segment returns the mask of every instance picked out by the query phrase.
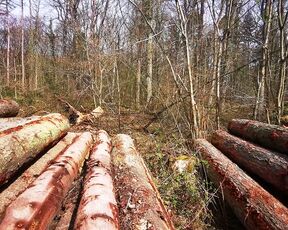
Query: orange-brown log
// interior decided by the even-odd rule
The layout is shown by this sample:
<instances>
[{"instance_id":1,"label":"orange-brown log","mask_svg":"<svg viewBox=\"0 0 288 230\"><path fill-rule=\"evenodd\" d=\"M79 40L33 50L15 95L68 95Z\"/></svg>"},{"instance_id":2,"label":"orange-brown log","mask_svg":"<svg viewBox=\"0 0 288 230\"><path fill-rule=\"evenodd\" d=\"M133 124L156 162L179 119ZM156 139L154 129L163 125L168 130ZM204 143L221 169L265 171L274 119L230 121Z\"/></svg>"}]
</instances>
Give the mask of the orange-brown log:
<instances>
[{"instance_id":1,"label":"orange-brown log","mask_svg":"<svg viewBox=\"0 0 288 230\"><path fill-rule=\"evenodd\" d=\"M224 155L210 143L203 139L199 139L195 141L195 149L207 163L207 170L209 178L213 181L215 185L219 186L224 198L229 204L239 219L247 229L255 230L253 229L286 230L288 225L288 209L281 203L264 189L241 169Z\"/></svg>"},{"instance_id":2,"label":"orange-brown log","mask_svg":"<svg viewBox=\"0 0 288 230\"><path fill-rule=\"evenodd\" d=\"M79 135L75 133L69 133L61 140L51 149L25 171L8 187L0 193L0 220L1 222L6 207L13 201L17 198L17 196L23 192L40 174L47 166L47 163L51 162L52 160L68 148L75 138Z\"/></svg>"},{"instance_id":3,"label":"orange-brown log","mask_svg":"<svg viewBox=\"0 0 288 230\"><path fill-rule=\"evenodd\" d=\"M38 154L55 141L57 140L65 134L66 134L69 128L69 123L68 119L60 114L54 113L56 114L50 114L46 116L29 118L19 121L20 120L15 121L15 125L10 124L9 126L1 129L0 132L0 185L6 181L25 163L35 158Z\"/></svg>"},{"instance_id":4,"label":"orange-brown log","mask_svg":"<svg viewBox=\"0 0 288 230\"><path fill-rule=\"evenodd\" d=\"M271 151L234 136L224 131L219 130L213 133L211 143L216 147L233 161L246 170L260 177L272 185L279 190L285 192L288 196L288 156L280 153Z\"/></svg>"},{"instance_id":5,"label":"orange-brown log","mask_svg":"<svg viewBox=\"0 0 288 230\"><path fill-rule=\"evenodd\" d=\"M7 99L0 99L0 117L3 118L9 117L13 117L17 116L17 115L19 111L19 107L18 103L13 100Z\"/></svg>"},{"instance_id":6,"label":"orange-brown log","mask_svg":"<svg viewBox=\"0 0 288 230\"><path fill-rule=\"evenodd\" d=\"M7 207L4 217L0 225L0 230L25 229L47 229L57 212L61 206L61 203L72 184L73 180L77 177L82 168L83 163L93 141L91 133L86 132L78 136L68 148L52 162L48 166L38 178L21 194Z\"/></svg>"},{"instance_id":7,"label":"orange-brown log","mask_svg":"<svg viewBox=\"0 0 288 230\"><path fill-rule=\"evenodd\" d=\"M229 123L228 128L229 132L232 134L248 140L270 149L278 151L285 154L288 154L288 128L275 125L268 124L256 121L243 119L234 119Z\"/></svg>"},{"instance_id":8,"label":"orange-brown log","mask_svg":"<svg viewBox=\"0 0 288 230\"><path fill-rule=\"evenodd\" d=\"M120 211L120 225L121 229L147 229L168 230L175 229L168 213L160 197L159 193L147 168L142 158L135 148L133 141L130 136L123 134L119 134L113 139L112 161L114 166L116 189L119 195Z\"/></svg>"},{"instance_id":9,"label":"orange-brown log","mask_svg":"<svg viewBox=\"0 0 288 230\"><path fill-rule=\"evenodd\" d=\"M92 150L90 156L88 163L87 175L85 177L83 193L78 210L74 229L87 230L93 229L96 230L115 230L119 229L118 210L116 201L111 173L110 161L111 141L106 131L100 130L97 134L96 144Z\"/></svg>"}]
</instances>

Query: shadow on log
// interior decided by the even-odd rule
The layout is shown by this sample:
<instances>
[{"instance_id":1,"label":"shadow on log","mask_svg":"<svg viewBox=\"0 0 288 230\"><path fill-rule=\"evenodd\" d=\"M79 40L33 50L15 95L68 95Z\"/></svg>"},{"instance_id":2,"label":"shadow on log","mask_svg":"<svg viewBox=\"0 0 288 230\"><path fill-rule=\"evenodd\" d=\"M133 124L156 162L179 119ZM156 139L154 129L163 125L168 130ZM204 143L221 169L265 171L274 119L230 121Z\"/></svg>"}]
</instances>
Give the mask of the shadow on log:
<instances>
[{"instance_id":1,"label":"shadow on log","mask_svg":"<svg viewBox=\"0 0 288 230\"><path fill-rule=\"evenodd\" d=\"M96 144L92 150L88 162L87 173L85 177L84 184L83 193L78 210L74 229L89 230L89 229L100 230L104 229L107 230L115 230L119 229L118 210L116 201L111 173L111 169L110 165L111 161L110 157L111 147L111 141L108 135L105 131L101 130L97 134Z\"/></svg>"},{"instance_id":2,"label":"shadow on log","mask_svg":"<svg viewBox=\"0 0 288 230\"><path fill-rule=\"evenodd\" d=\"M203 139L199 139L195 141L195 150L202 156L203 160L207 161L208 165L207 169L209 178L217 185L222 192L225 200L227 201L239 219L247 229L255 230L253 229L286 230L288 225L288 209L281 203L265 190L242 170L225 156L209 142Z\"/></svg>"},{"instance_id":3,"label":"shadow on log","mask_svg":"<svg viewBox=\"0 0 288 230\"><path fill-rule=\"evenodd\" d=\"M31 166L13 183L0 194L0 220L1 222L6 207L13 201L17 198L17 196L25 190L28 186L28 185L32 183L47 166L57 155L65 150L73 141L78 135L75 133L68 133L63 139L58 142L58 143L36 162Z\"/></svg>"},{"instance_id":4,"label":"shadow on log","mask_svg":"<svg viewBox=\"0 0 288 230\"><path fill-rule=\"evenodd\" d=\"M288 195L288 156L277 152L273 152L236 137L231 135L224 131L219 130L214 133L211 140L212 144L216 147L233 161L248 171L259 176L267 182L271 184L278 190L284 192Z\"/></svg>"},{"instance_id":5,"label":"shadow on log","mask_svg":"<svg viewBox=\"0 0 288 230\"><path fill-rule=\"evenodd\" d=\"M12 100L8 99L0 99L0 118L15 117L19 112L19 107L18 103Z\"/></svg>"},{"instance_id":6,"label":"shadow on log","mask_svg":"<svg viewBox=\"0 0 288 230\"><path fill-rule=\"evenodd\" d=\"M34 119L27 118L27 122L22 121L19 125L16 121L15 126L9 125L11 126L5 128L0 131L0 185L10 178L22 165L32 159L43 150L50 144L61 137L66 134L70 126L68 120L63 116L59 114L49 114L49 115Z\"/></svg>"},{"instance_id":7,"label":"shadow on log","mask_svg":"<svg viewBox=\"0 0 288 230\"><path fill-rule=\"evenodd\" d=\"M11 203L6 210L4 217L0 225L0 230L27 229L47 229L57 212L61 206L61 203L70 187L82 168L83 163L93 141L90 133L86 132L78 136L69 147L54 160L46 169L22 194L18 196L16 200Z\"/></svg>"},{"instance_id":8,"label":"shadow on log","mask_svg":"<svg viewBox=\"0 0 288 230\"><path fill-rule=\"evenodd\" d=\"M119 134L113 139L112 161L114 165L115 175L115 181L119 196L121 221L120 225L121 229L153 229L162 230L167 229L172 230L174 227L170 217L163 204L158 191L146 166L142 158L135 148L133 141L130 136L123 134Z\"/></svg>"},{"instance_id":9,"label":"shadow on log","mask_svg":"<svg viewBox=\"0 0 288 230\"><path fill-rule=\"evenodd\" d=\"M267 148L281 152L281 153L288 154L288 128L283 127L275 125L268 124L256 121L243 119L234 119L229 123L228 128L229 132L244 139L249 140L262 146Z\"/></svg>"}]
</instances>

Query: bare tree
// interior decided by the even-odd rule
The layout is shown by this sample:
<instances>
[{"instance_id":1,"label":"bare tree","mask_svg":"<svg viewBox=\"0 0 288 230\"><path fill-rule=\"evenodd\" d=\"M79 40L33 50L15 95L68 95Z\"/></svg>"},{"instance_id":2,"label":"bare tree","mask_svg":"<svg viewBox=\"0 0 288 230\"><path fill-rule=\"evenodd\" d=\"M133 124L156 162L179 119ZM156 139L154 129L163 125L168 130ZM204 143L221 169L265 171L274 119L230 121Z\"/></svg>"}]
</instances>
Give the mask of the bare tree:
<instances>
[{"instance_id":1,"label":"bare tree","mask_svg":"<svg viewBox=\"0 0 288 230\"><path fill-rule=\"evenodd\" d=\"M280 35L279 34L280 42L280 56L279 54L280 70L279 83L277 97L277 118L278 124L280 124L280 120L283 113L284 105L284 96L286 81L286 71L288 52L286 42L286 34L285 27L287 20L288 14L288 10L285 11L286 0L278 0L277 14L278 20L278 24Z\"/></svg>"},{"instance_id":2,"label":"bare tree","mask_svg":"<svg viewBox=\"0 0 288 230\"><path fill-rule=\"evenodd\" d=\"M255 106L254 115L254 119L257 119L264 120L266 112L265 90L265 85L267 77L269 52L269 45L271 28L272 18L272 14L273 10L272 9L273 5L272 0L262 0L261 5L261 10L263 23L262 36L263 41L262 50L262 57L260 71L260 80L258 86L257 96Z\"/></svg>"}]
</instances>

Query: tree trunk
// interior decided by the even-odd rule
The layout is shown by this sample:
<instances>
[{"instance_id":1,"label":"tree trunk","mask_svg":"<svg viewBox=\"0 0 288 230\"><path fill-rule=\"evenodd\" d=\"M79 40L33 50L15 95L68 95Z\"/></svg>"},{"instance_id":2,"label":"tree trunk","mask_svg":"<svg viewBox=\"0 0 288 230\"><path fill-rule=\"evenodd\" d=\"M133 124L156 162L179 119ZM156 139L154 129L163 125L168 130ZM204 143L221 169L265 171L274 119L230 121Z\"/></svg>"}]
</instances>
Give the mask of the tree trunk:
<instances>
[{"instance_id":1,"label":"tree trunk","mask_svg":"<svg viewBox=\"0 0 288 230\"><path fill-rule=\"evenodd\" d=\"M30 121L26 123L18 125L17 124L13 127L0 131L0 185L10 178L23 164L28 162L36 156L53 142L58 139L66 133L69 128L69 123L67 119L63 116L59 114L49 114L51 115L44 116L38 119Z\"/></svg>"},{"instance_id":2,"label":"tree trunk","mask_svg":"<svg viewBox=\"0 0 288 230\"><path fill-rule=\"evenodd\" d=\"M77 134L73 133L69 133L50 150L36 162L31 166L23 173L21 175L17 180L13 182L10 186L0 193L0 221L1 221L5 210L8 205L17 198L17 196L23 192L36 178L47 166L47 163L51 162L57 155L65 150L78 136Z\"/></svg>"},{"instance_id":3,"label":"tree trunk","mask_svg":"<svg viewBox=\"0 0 288 230\"><path fill-rule=\"evenodd\" d=\"M263 28L263 41L262 52L261 71L260 80L257 93L256 103L255 104L254 117L255 121L256 119L265 120L264 118L266 113L265 92L265 84L267 77L267 73L269 53L269 49L270 35L272 19L272 9L273 7L272 0L262 0L263 9L263 19L264 23Z\"/></svg>"},{"instance_id":4,"label":"tree trunk","mask_svg":"<svg viewBox=\"0 0 288 230\"><path fill-rule=\"evenodd\" d=\"M207 161L208 165L207 170L209 178L218 186L224 197L224 198L229 204L239 219L247 229L273 229L282 230L287 229L288 223L288 209L281 203L265 190L242 170L225 156L210 143L203 139L199 139L195 141L195 148L202 156L203 160Z\"/></svg>"},{"instance_id":5,"label":"tree trunk","mask_svg":"<svg viewBox=\"0 0 288 230\"><path fill-rule=\"evenodd\" d=\"M288 154L288 129L280 126L267 124L261 122L243 119L234 119L229 123L228 128L229 132L235 135L245 139L249 140L262 146L271 149L281 152L281 153Z\"/></svg>"},{"instance_id":6,"label":"tree trunk","mask_svg":"<svg viewBox=\"0 0 288 230\"><path fill-rule=\"evenodd\" d=\"M46 229L53 219L60 207L63 200L73 181L81 170L82 165L93 141L91 133L86 132L80 135L64 152L60 154L46 170L14 201L7 208L2 222L0 226L0 230L10 230L19 228L24 229Z\"/></svg>"},{"instance_id":7,"label":"tree trunk","mask_svg":"<svg viewBox=\"0 0 288 230\"><path fill-rule=\"evenodd\" d=\"M17 116L17 115L19 111L19 107L18 103L12 100L6 99L0 99L0 118L13 117Z\"/></svg>"},{"instance_id":8,"label":"tree trunk","mask_svg":"<svg viewBox=\"0 0 288 230\"><path fill-rule=\"evenodd\" d=\"M139 56L138 55L137 68L136 84L136 109L139 110L140 108L140 98L141 82L141 60Z\"/></svg>"},{"instance_id":9,"label":"tree trunk","mask_svg":"<svg viewBox=\"0 0 288 230\"><path fill-rule=\"evenodd\" d=\"M119 229L118 210L114 192L110 163L111 161L110 155L111 149L111 141L107 133L103 130L98 132L96 143L90 155L87 172L84 183L83 194L80 203L75 224L75 229L87 230L92 229L96 229L115 230Z\"/></svg>"},{"instance_id":10,"label":"tree trunk","mask_svg":"<svg viewBox=\"0 0 288 230\"><path fill-rule=\"evenodd\" d=\"M147 85L147 106L151 101L151 100L153 92L152 84L153 78L153 33L151 30L148 34L147 51L147 79L146 77ZM154 21L153 4L152 6L153 2L152 0L147 0L144 2L148 5L147 6L145 5L147 11L145 12L147 15L149 25L154 29Z\"/></svg>"},{"instance_id":11,"label":"tree trunk","mask_svg":"<svg viewBox=\"0 0 288 230\"><path fill-rule=\"evenodd\" d=\"M24 0L21 0L21 58L22 74L22 89L26 88L25 87L25 69L24 52Z\"/></svg>"},{"instance_id":12,"label":"tree trunk","mask_svg":"<svg viewBox=\"0 0 288 230\"><path fill-rule=\"evenodd\" d=\"M287 21L288 12L287 10L285 14L284 11L284 5L286 4L286 0L278 0L278 5L277 9L278 17L278 24L280 35L279 34L280 44L280 55L279 59L280 65L280 76L277 95L277 119L279 126L281 122L281 117L283 113L284 107L284 99L286 76L286 62L287 56L286 40L285 25Z\"/></svg>"},{"instance_id":13,"label":"tree trunk","mask_svg":"<svg viewBox=\"0 0 288 230\"><path fill-rule=\"evenodd\" d=\"M267 182L271 184L280 191L284 191L288 195L288 156L275 152L270 151L246 141L231 135L224 131L219 130L214 133L212 137L212 144L232 160L247 171L259 176Z\"/></svg>"},{"instance_id":14,"label":"tree trunk","mask_svg":"<svg viewBox=\"0 0 288 230\"><path fill-rule=\"evenodd\" d=\"M10 84L10 37L11 37L9 21L9 4L8 0L6 0L6 17L7 33L7 48L6 65L6 82L9 87Z\"/></svg>"},{"instance_id":15,"label":"tree trunk","mask_svg":"<svg viewBox=\"0 0 288 230\"><path fill-rule=\"evenodd\" d=\"M133 141L130 136L123 134L118 134L115 138L113 142L114 147L112 153L112 159L114 166L116 182L115 180L117 190L120 195L120 216L122 221L120 222L121 229L157 229L161 230L166 229L175 229L169 215L166 210L151 176L142 158L135 148Z\"/></svg>"}]
</instances>

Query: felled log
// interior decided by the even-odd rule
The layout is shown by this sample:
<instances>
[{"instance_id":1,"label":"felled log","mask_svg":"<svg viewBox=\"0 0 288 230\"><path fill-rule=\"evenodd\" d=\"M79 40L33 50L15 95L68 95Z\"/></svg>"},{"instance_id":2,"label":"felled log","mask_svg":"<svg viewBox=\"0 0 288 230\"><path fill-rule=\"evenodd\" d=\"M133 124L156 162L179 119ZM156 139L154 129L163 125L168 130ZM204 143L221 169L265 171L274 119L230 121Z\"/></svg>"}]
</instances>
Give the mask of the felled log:
<instances>
[{"instance_id":1,"label":"felled log","mask_svg":"<svg viewBox=\"0 0 288 230\"><path fill-rule=\"evenodd\" d=\"M120 217L121 221L120 225L121 229L155 229L159 230L168 229L175 229L170 217L163 204L158 191L142 158L135 148L133 141L130 136L123 134L118 134L113 141L112 160L114 166L116 187L119 195L120 203Z\"/></svg>"},{"instance_id":2,"label":"felled log","mask_svg":"<svg viewBox=\"0 0 288 230\"><path fill-rule=\"evenodd\" d=\"M253 173L257 175L272 185L279 190L284 192L288 194L288 156L277 152L273 152L244 140L237 137L231 135L224 131L218 130L213 134L211 142L216 147L233 161L248 171Z\"/></svg>"},{"instance_id":3,"label":"felled log","mask_svg":"<svg viewBox=\"0 0 288 230\"><path fill-rule=\"evenodd\" d=\"M98 132L96 144L91 152L88 164L87 175L85 176L83 192L79 207L75 224L75 229L87 230L91 229L98 230L115 230L119 229L118 212L117 203L115 197L113 183L111 175L110 161L111 143L110 139L107 133L103 130Z\"/></svg>"},{"instance_id":4,"label":"felled log","mask_svg":"<svg viewBox=\"0 0 288 230\"><path fill-rule=\"evenodd\" d=\"M47 229L57 212L61 206L61 203L70 187L73 181L81 171L83 163L93 141L91 133L86 132L78 136L68 148L56 158L34 182L7 207L4 217L0 225L0 230L25 229Z\"/></svg>"},{"instance_id":5,"label":"felled log","mask_svg":"<svg viewBox=\"0 0 288 230\"><path fill-rule=\"evenodd\" d=\"M56 216L53 220L49 227L49 230L62 230L71 229L74 225L74 219L73 215L75 215L75 211L77 210L78 203L78 199L80 195L82 189L83 179L83 175L80 175L73 183L65 198L62 203L61 209L58 212Z\"/></svg>"},{"instance_id":6,"label":"felled log","mask_svg":"<svg viewBox=\"0 0 288 230\"><path fill-rule=\"evenodd\" d=\"M66 109L69 114L69 119L70 123L74 125L76 124L80 124L84 122L91 122L95 119L103 115L104 111L100 106L99 106L92 111L92 112L88 114L84 114L79 111L72 106L71 104L64 100L60 98L58 99L63 103L64 103Z\"/></svg>"},{"instance_id":7,"label":"felled log","mask_svg":"<svg viewBox=\"0 0 288 230\"><path fill-rule=\"evenodd\" d=\"M261 229L282 230L287 229L288 223L288 209L281 203L265 190L256 182L251 178L234 163L230 160L211 144L202 138L195 141L195 148L202 156L203 160L207 161L207 170L209 178L218 186L224 197L234 211L236 215L247 229Z\"/></svg>"},{"instance_id":8,"label":"felled log","mask_svg":"<svg viewBox=\"0 0 288 230\"><path fill-rule=\"evenodd\" d=\"M0 220L1 222L6 207L13 201L17 198L17 196L23 192L40 174L55 157L69 146L78 135L79 134L73 133L69 133L61 140L51 149L32 165L7 188L3 191L0 194Z\"/></svg>"},{"instance_id":9,"label":"felled log","mask_svg":"<svg viewBox=\"0 0 288 230\"><path fill-rule=\"evenodd\" d=\"M0 117L3 118L9 117L13 117L17 116L17 115L19 111L19 107L18 103L13 100L7 99L0 99Z\"/></svg>"},{"instance_id":10,"label":"felled log","mask_svg":"<svg viewBox=\"0 0 288 230\"><path fill-rule=\"evenodd\" d=\"M32 159L38 154L42 151L50 144L64 135L67 131L69 127L69 123L67 119L63 116L59 114L50 114L37 119L27 119L27 122L23 122L2 130L0 133L0 185L4 183L8 179L25 163Z\"/></svg>"},{"instance_id":11,"label":"felled log","mask_svg":"<svg viewBox=\"0 0 288 230\"><path fill-rule=\"evenodd\" d=\"M235 135L245 139L249 140L262 146L271 149L278 151L282 153L288 154L288 128L283 127L250 120L242 119L234 119L229 123L228 128L229 132Z\"/></svg>"}]
</instances>

